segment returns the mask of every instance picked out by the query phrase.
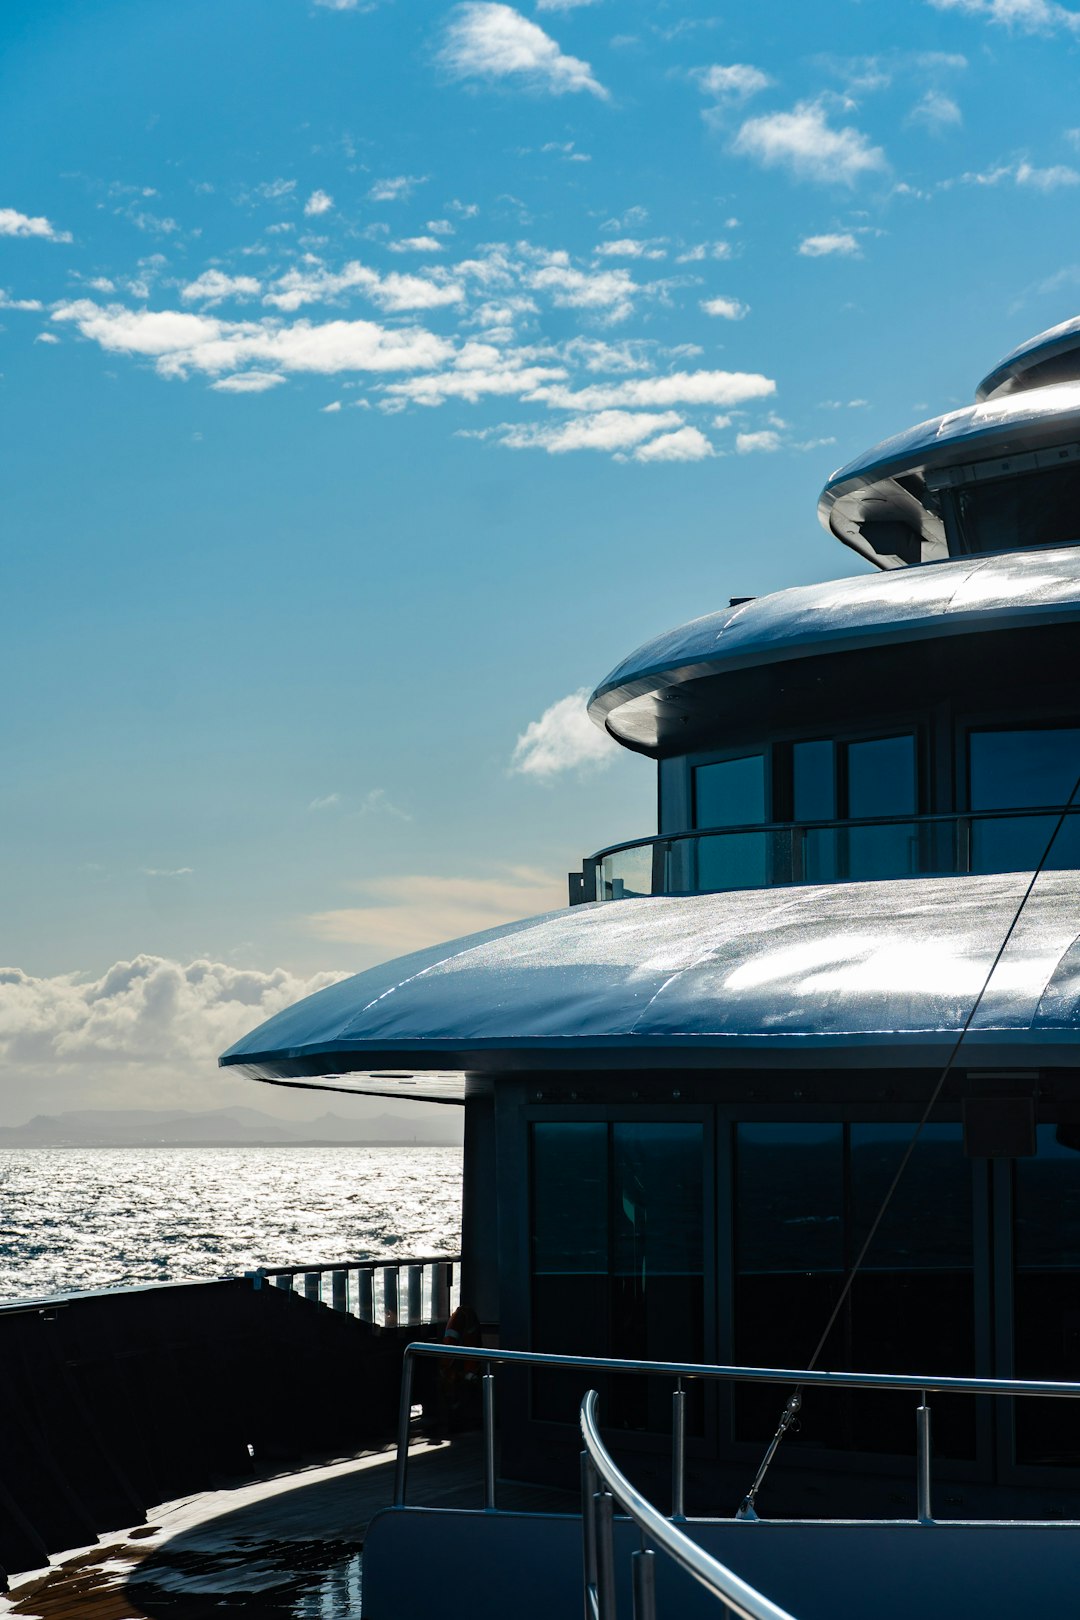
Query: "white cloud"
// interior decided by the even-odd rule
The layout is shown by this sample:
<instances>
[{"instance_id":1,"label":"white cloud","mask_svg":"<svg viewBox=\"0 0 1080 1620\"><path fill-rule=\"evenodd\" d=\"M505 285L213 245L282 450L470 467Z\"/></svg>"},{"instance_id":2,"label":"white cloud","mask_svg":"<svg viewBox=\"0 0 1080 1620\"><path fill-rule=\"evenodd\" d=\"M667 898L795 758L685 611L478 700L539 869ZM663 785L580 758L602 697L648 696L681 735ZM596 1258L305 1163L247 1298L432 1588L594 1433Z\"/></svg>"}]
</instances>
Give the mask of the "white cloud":
<instances>
[{"instance_id":1,"label":"white cloud","mask_svg":"<svg viewBox=\"0 0 1080 1620\"><path fill-rule=\"evenodd\" d=\"M391 252L399 253L412 252L430 253L441 252L445 250L445 244L439 241L436 237L428 235L401 239L387 244Z\"/></svg>"},{"instance_id":2,"label":"white cloud","mask_svg":"<svg viewBox=\"0 0 1080 1620\"><path fill-rule=\"evenodd\" d=\"M255 188L258 195L263 198L270 201L281 200L290 196L295 191L297 183L295 180L287 180L282 177L269 182L263 182Z\"/></svg>"},{"instance_id":3,"label":"white cloud","mask_svg":"<svg viewBox=\"0 0 1080 1620\"><path fill-rule=\"evenodd\" d=\"M613 453L633 448L662 430L678 427L683 419L675 412L654 413L608 410L574 418L562 425L526 424L509 426L502 429L501 444L512 449L542 449L551 454L590 450Z\"/></svg>"},{"instance_id":4,"label":"white cloud","mask_svg":"<svg viewBox=\"0 0 1080 1620\"><path fill-rule=\"evenodd\" d=\"M339 807L342 802L342 795L336 791L324 796L317 797L308 803L308 811L319 812Z\"/></svg>"},{"instance_id":5,"label":"white cloud","mask_svg":"<svg viewBox=\"0 0 1080 1620\"><path fill-rule=\"evenodd\" d=\"M311 217L322 216L333 208L333 197L323 190L317 188L309 197L304 206L304 215Z\"/></svg>"},{"instance_id":6,"label":"white cloud","mask_svg":"<svg viewBox=\"0 0 1080 1620\"><path fill-rule=\"evenodd\" d=\"M374 0L314 0L315 4L322 8L337 12L352 12L367 13L376 9Z\"/></svg>"},{"instance_id":7,"label":"white cloud","mask_svg":"<svg viewBox=\"0 0 1080 1620\"><path fill-rule=\"evenodd\" d=\"M595 78L588 63L562 52L557 43L544 30L508 5L486 0L468 0L454 10L447 28L439 60L451 75L460 79L515 80L528 89L556 94L586 92L605 100L609 93Z\"/></svg>"},{"instance_id":8,"label":"white cloud","mask_svg":"<svg viewBox=\"0 0 1080 1620\"><path fill-rule=\"evenodd\" d=\"M565 881L529 868L512 868L500 876L476 878L408 874L371 880L359 885L375 903L317 913L307 918L308 930L319 939L368 947L384 957L422 949L428 946L566 906Z\"/></svg>"},{"instance_id":9,"label":"white cloud","mask_svg":"<svg viewBox=\"0 0 1080 1620\"><path fill-rule=\"evenodd\" d=\"M1017 164L1015 175L1016 185L1027 186L1045 192L1080 185L1080 172L1066 165L1056 165L1040 169L1025 162Z\"/></svg>"},{"instance_id":10,"label":"white cloud","mask_svg":"<svg viewBox=\"0 0 1080 1620\"><path fill-rule=\"evenodd\" d=\"M53 311L52 321L73 324L82 335L109 352L151 357L162 376L183 377L195 371L217 376L249 366L329 375L345 371L374 372L410 371L436 367L452 357L452 346L444 339L418 326L389 329L367 320L281 323L273 320L227 322L213 316L174 311L131 310L118 304L102 307L89 300L76 300Z\"/></svg>"},{"instance_id":11,"label":"white cloud","mask_svg":"<svg viewBox=\"0 0 1080 1620\"><path fill-rule=\"evenodd\" d=\"M223 377L210 385L214 390L238 394L259 393L268 391L288 380L280 373L254 371L254 370Z\"/></svg>"},{"instance_id":12,"label":"white cloud","mask_svg":"<svg viewBox=\"0 0 1080 1620\"><path fill-rule=\"evenodd\" d=\"M621 257L635 259L660 260L666 257L666 249L657 244L657 239L646 241L630 238L621 238L598 245L595 251L599 257Z\"/></svg>"},{"instance_id":13,"label":"white cloud","mask_svg":"<svg viewBox=\"0 0 1080 1620\"><path fill-rule=\"evenodd\" d=\"M597 3L597 0L536 0L536 10L541 12L546 11L562 12Z\"/></svg>"},{"instance_id":14,"label":"white cloud","mask_svg":"<svg viewBox=\"0 0 1080 1620\"><path fill-rule=\"evenodd\" d=\"M796 180L852 185L865 175L886 168L886 160L882 148L871 145L867 136L851 125L836 129L830 126L823 101L801 101L791 111L764 115L745 121L735 137L733 150L766 166L786 168Z\"/></svg>"},{"instance_id":15,"label":"white cloud","mask_svg":"<svg viewBox=\"0 0 1080 1620\"><path fill-rule=\"evenodd\" d=\"M922 125L930 134L939 134L948 129L960 126L963 120L959 106L953 98L938 90L928 89L908 115L908 123Z\"/></svg>"},{"instance_id":16,"label":"white cloud","mask_svg":"<svg viewBox=\"0 0 1080 1620\"><path fill-rule=\"evenodd\" d=\"M939 10L956 10L967 14L983 16L991 22L1023 32L1048 34L1063 29L1072 32L1080 32L1080 14L1050 0L929 0L930 5Z\"/></svg>"},{"instance_id":17,"label":"white cloud","mask_svg":"<svg viewBox=\"0 0 1080 1620\"><path fill-rule=\"evenodd\" d=\"M186 1061L210 1065L222 1050L266 1018L345 975L322 973L306 980L280 968L267 973L199 959L187 965L147 954L113 964L100 978L88 979L76 974L36 978L16 968L0 969L0 1048L5 1064L54 1069L58 1066Z\"/></svg>"},{"instance_id":18,"label":"white cloud","mask_svg":"<svg viewBox=\"0 0 1080 1620\"><path fill-rule=\"evenodd\" d=\"M241 298L257 296L261 290L260 282L251 276L231 276L216 269L208 269L181 289L181 299L186 302L201 302L208 308L230 298Z\"/></svg>"},{"instance_id":19,"label":"white cloud","mask_svg":"<svg viewBox=\"0 0 1080 1620\"><path fill-rule=\"evenodd\" d=\"M694 70L692 75L703 93L727 100L743 100L771 86L774 82L770 76L752 65L736 63L728 65L715 64Z\"/></svg>"},{"instance_id":20,"label":"white cloud","mask_svg":"<svg viewBox=\"0 0 1080 1620\"><path fill-rule=\"evenodd\" d=\"M676 263L688 263L701 262L706 259L729 260L732 256L732 249L729 243L723 240L692 245L679 254L676 259Z\"/></svg>"},{"instance_id":21,"label":"white cloud","mask_svg":"<svg viewBox=\"0 0 1080 1620\"><path fill-rule=\"evenodd\" d=\"M587 713L588 688L581 688L556 702L546 709L538 720L530 722L515 744L510 767L513 772L544 780L570 769L593 769L607 766L614 757L617 746L608 734L592 724Z\"/></svg>"},{"instance_id":22,"label":"white cloud","mask_svg":"<svg viewBox=\"0 0 1080 1620\"><path fill-rule=\"evenodd\" d=\"M489 366L460 365L460 355L457 370L432 373L387 385L385 394L403 405L406 400L425 406L440 406L453 397L475 403L482 397L510 397L536 394L537 390L566 375L564 367L522 366L496 355Z\"/></svg>"},{"instance_id":23,"label":"white cloud","mask_svg":"<svg viewBox=\"0 0 1080 1620\"><path fill-rule=\"evenodd\" d=\"M18 299L14 298L4 290L0 288L0 309L33 312L43 310L42 301L35 299Z\"/></svg>"},{"instance_id":24,"label":"white cloud","mask_svg":"<svg viewBox=\"0 0 1080 1620\"><path fill-rule=\"evenodd\" d=\"M715 452L710 442L701 431L694 427L685 426L674 432L669 433L640 446L634 453L634 459L640 462L678 462L697 461L713 456Z\"/></svg>"},{"instance_id":25,"label":"white cloud","mask_svg":"<svg viewBox=\"0 0 1080 1620\"><path fill-rule=\"evenodd\" d=\"M701 302L701 307L706 314L715 317L735 321L743 319L749 312L749 305L733 298L719 296Z\"/></svg>"},{"instance_id":26,"label":"white cloud","mask_svg":"<svg viewBox=\"0 0 1080 1620\"><path fill-rule=\"evenodd\" d=\"M1011 181L1018 186L1048 192L1077 185L1080 181L1080 172L1066 165L1056 165L1041 169L1033 166L1026 159L1015 163L1000 165L990 170L977 172L966 172L959 177L959 183L985 187L994 187L1007 181ZM947 189L956 182L944 181L941 188Z\"/></svg>"},{"instance_id":27,"label":"white cloud","mask_svg":"<svg viewBox=\"0 0 1080 1620\"><path fill-rule=\"evenodd\" d=\"M0 236L21 237L36 237L60 243L71 243L72 233L58 230L45 216L28 216L12 208L0 208Z\"/></svg>"},{"instance_id":28,"label":"white cloud","mask_svg":"<svg viewBox=\"0 0 1080 1620\"><path fill-rule=\"evenodd\" d=\"M629 379L619 382L590 385L577 390L550 384L537 391L535 397L557 408L590 411L619 408L694 406L734 406L775 393L776 382L760 374L705 370L694 372L675 372L653 377Z\"/></svg>"},{"instance_id":29,"label":"white cloud","mask_svg":"<svg viewBox=\"0 0 1080 1620\"><path fill-rule=\"evenodd\" d=\"M378 202L402 200L407 199L418 185L425 183L426 177L405 176L383 178L373 183L367 195L369 200Z\"/></svg>"},{"instance_id":30,"label":"white cloud","mask_svg":"<svg viewBox=\"0 0 1080 1620\"><path fill-rule=\"evenodd\" d=\"M57 345L61 340L53 333L46 331L41 331L35 337L33 342L49 345Z\"/></svg>"},{"instance_id":31,"label":"white cloud","mask_svg":"<svg viewBox=\"0 0 1080 1620\"><path fill-rule=\"evenodd\" d=\"M557 307L585 309L602 311L607 319L614 322L627 318L632 312L635 297L643 290L625 269L609 269L588 272L579 270L568 264L566 254L550 255L553 261L523 275L524 284L536 291L546 292Z\"/></svg>"},{"instance_id":32,"label":"white cloud","mask_svg":"<svg viewBox=\"0 0 1080 1620\"><path fill-rule=\"evenodd\" d=\"M385 789L380 787L371 790L365 795L360 804L360 814L380 814L408 822L413 819L411 814L392 803Z\"/></svg>"},{"instance_id":33,"label":"white cloud","mask_svg":"<svg viewBox=\"0 0 1080 1620\"><path fill-rule=\"evenodd\" d=\"M341 400L331 402L320 408L322 414L327 414L340 412L342 408Z\"/></svg>"},{"instance_id":34,"label":"white cloud","mask_svg":"<svg viewBox=\"0 0 1080 1620\"><path fill-rule=\"evenodd\" d=\"M800 255L810 257L835 256L861 256L861 250L858 240L852 233L837 232L808 236L800 242L797 250Z\"/></svg>"},{"instance_id":35,"label":"white cloud","mask_svg":"<svg viewBox=\"0 0 1080 1620\"><path fill-rule=\"evenodd\" d=\"M736 437L736 449L739 454L743 454L759 452L770 453L778 451L781 447L780 434L771 428L757 431L738 433Z\"/></svg>"},{"instance_id":36,"label":"white cloud","mask_svg":"<svg viewBox=\"0 0 1080 1620\"><path fill-rule=\"evenodd\" d=\"M350 261L339 271L330 271L315 260L300 267L295 267L279 277L264 297L264 303L290 313L305 304L333 300L350 291L359 291L385 311L397 313L405 310L438 308L458 304L463 300L464 294L461 284L448 280L437 281L427 276L417 276L392 272L384 276L359 261Z\"/></svg>"}]
</instances>

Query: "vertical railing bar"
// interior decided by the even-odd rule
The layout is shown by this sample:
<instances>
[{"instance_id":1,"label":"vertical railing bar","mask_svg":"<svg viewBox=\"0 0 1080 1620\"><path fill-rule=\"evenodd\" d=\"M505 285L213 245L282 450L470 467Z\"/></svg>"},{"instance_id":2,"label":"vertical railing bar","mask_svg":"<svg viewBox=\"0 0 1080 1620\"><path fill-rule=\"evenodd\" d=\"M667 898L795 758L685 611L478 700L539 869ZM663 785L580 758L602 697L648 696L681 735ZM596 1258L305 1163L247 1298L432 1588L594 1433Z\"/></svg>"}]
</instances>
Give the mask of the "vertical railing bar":
<instances>
[{"instance_id":1,"label":"vertical railing bar","mask_svg":"<svg viewBox=\"0 0 1080 1620\"><path fill-rule=\"evenodd\" d=\"M594 1497L597 1510L597 1604L598 1620L616 1620L616 1604L614 1558L614 1498L608 1490L602 1487Z\"/></svg>"},{"instance_id":2,"label":"vertical railing bar","mask_svg":"<svg viewBox=\"0 0 1080 1620\"><path fill-rule=\"evenodd\" d=\"M922 1403L916 1410L917 1436L917 1516L920 1523L928 1525L933 1523L931 1491L931 1412L925 1390L922 1395Z\"/></svg>"},{"instance_id":3,"label":"vertical railing bar","mask_svg":"<svg viewBox=\"0 0 1080 1620\"><path fill-rule=\"evenodd\" d=\"M494 1511L496 1506L495 1493L495 1431L494 1376L490 1362L487 1362L482 1381L482 1401L484 1468L484 1511Z\"/></svg>"},{"instance_id":4,"label":"vertical railing bar","mask_svg":"<svg viewBox=\"0 0 1080 1620\"><path fill-rule=\"evenodd\" d=\"M672 1495L671 1516L673 1520L683 1520L685 1516L685 1407L686 1395L681 1376L672 1395Z\"/></svg>"},{"instance_id":5,"label":"vertical railing bar","mask_svg":"<svg viewBox=\"0 0 1080 1620\"><path fill-rule=\"evenodd\" d=\"M655 1554L651 1551L643 1547L632 1554L632 1588L634 1620L655 1620L656 1614L655 1585Z\"/></svg>"},{"instance_id":6,"label":"vertical railing bar","mask_svg":"<svg viewBox=\"0 0 1080 1620\"><path fill-rule=\"evenodd\" d=\"M401 1393L400 1398L394 1492L394 1506L404 1507L405 1503L412 1400L413 1359L406 1351L403 1359Z\"/></svg>"},{"instance_id":7,"label":"vertical railing bar","mask_svg":"<svg viewBox=\"0 0 1080 1620\"><path fill-rule=\"evenodd\" d=\"M587 1451L583 1449L580 1460L582 1513L582 1544L584 1587L584 1620L595 1620L597 1568L595 1507L594 1499L597 1487L597 1477Z\"/></svg>"}]
</instances>

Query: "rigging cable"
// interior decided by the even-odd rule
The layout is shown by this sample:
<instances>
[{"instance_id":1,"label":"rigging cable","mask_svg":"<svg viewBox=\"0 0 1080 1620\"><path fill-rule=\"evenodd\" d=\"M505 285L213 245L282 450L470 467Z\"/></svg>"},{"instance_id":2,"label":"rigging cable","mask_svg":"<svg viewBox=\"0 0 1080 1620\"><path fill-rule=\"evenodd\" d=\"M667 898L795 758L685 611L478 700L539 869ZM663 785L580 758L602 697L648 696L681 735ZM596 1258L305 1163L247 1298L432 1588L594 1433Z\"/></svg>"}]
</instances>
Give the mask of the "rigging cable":
<instances>
[{"instance_id":1,"label":"rigging cable","mask_svg":"<svg viewBox=\"0 0 1080 1620\"><path fill-rule=\"evenodd\" d=\"M852 1286L908 1165L923 1131L938 1100L994 974L1001 960L1080 789L1080 778L1078 774L1068 799L1059 813L1039 861L1015 910L1001 943L950 1052L866 1236L859 1250L806 1368L813 1371L851 1290ZM795 1422L802 1405L802 1387L797 1385L783 1408L775 1431L752 1482L738 1509L737 1518L756 1519L755 1502L784 1436Z\"/></svg>"}]
</instances>

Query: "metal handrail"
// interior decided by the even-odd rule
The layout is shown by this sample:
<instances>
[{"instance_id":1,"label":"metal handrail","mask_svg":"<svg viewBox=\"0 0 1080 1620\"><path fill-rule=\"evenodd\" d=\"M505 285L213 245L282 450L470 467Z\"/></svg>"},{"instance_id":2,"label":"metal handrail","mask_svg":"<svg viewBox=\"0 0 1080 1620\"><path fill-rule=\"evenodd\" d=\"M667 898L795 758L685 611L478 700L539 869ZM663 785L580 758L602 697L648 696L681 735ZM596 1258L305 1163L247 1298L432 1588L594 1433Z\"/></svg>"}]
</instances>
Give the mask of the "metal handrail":
<instances>
[{"instance_id":1,"label":"metal handrail","mask_svg":"<svg viewBox=\"0 0 1080 1620\"><path fill-rule=\"evenodd\" d=\"M1049 805L1045 806L987 810L958 810L925 814L904 814L880 817L776 821L693 828L636 838L605 847L586 858L590 862L599 862L615 854L664 843L737 834L816 831L838 831L906 825L927 825L1058 816L1063 814L1080 816L1080 806Z\"/></svg>"},{"instance_id":2,"label":"metal handrail","mask_svg":"<svg viewBox=\"0 0 1080 1620\"><path fill-rule=\"evenodd\" d=\"M493 1366L502 1365L670 1377L678 1380L673 1405L673 1517L682 1516L684 1444L682 1381L738 1382L916 1392L921 1398L917 1414L917 1520L928 1525L933 1522L930 1505L930 1431L928 1394L945 1394L1080 1399L1080 1383L1055 1380L1025 1380L945 1375L910 1375L749 1367L733 1365L597 1357L416 1342L407 1345L403 1359L393 1505L405 1506L412 1398L414 1360L421 1356L483 1362L482 1413L486 1511L495 1510L495 1414Z\"/></svg>"},{"instance_id":3,"label":"metal handrail","mask_svg":"<svg viewBox=\"0 0 1080 1620\"><path fill-rule=\"evenodd\" d=\"M443 1263L460 1264L460 1254L440 1254L435 1255L398 1257L393 1255L367 1256L362 1258L312 1264L299 1264L271 1267L258 1267L258 1275L267 1278L288 1275L311 1274L322 1274L343 1270L376 1269L386 1267L402 1268L409 1265L423 1266ZM244 1273L253 1276L256 1272Z\"/></svg>"},{"instance_id":4,"label":"metal handrail","mask_svg":"<svg viewBox=\"0 0 1080 1620\"><path fill-rule=\"evenodd\" d=\"M618 1468L603 1443L597 1423L598 1392L590 1390L581 1403L579 1419L584 1449L582 1456L582 1507L586 1620L615 1620L614 1557L612 1526L613 1504L617 1503L636 1525L638 1530L715 1597L744 1620L793 1620L791 1616L711 1555L671 1522L631 1484ZM635 1620L655 1620L655 1579L651 1553L643 1546L632 1557Z\"/></svg>"}]
</instances>

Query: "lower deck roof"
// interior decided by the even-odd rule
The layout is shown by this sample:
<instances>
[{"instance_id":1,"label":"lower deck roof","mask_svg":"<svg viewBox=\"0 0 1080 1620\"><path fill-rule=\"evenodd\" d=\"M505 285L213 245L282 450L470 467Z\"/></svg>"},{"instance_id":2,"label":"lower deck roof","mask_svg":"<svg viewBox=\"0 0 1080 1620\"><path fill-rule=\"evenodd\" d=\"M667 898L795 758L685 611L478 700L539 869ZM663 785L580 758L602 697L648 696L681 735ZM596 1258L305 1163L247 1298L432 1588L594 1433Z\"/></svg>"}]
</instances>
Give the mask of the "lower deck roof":
<instances>
[{"instance_id":1,"label":"lower deck roof","mask_svg":"<svg viewBox=\"0 0 1080 1620\"><path fill-rule=\"evenodd\" d=\"M360 973L299 1002L236 1043L218 1061L252 1078L448 1101L462 1100L465 1074L766 1067L909 1068L941 1064L961 1031L1030 881L1030 873L826 885L582 905L449 942ZM1052 872L1041 876L990 982L964 1043L964 1060L982 1065L1080 1065L1080 872Z\"/></svg>"}]
</instances>

